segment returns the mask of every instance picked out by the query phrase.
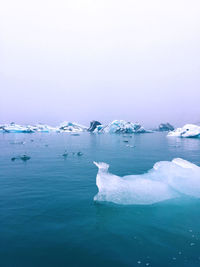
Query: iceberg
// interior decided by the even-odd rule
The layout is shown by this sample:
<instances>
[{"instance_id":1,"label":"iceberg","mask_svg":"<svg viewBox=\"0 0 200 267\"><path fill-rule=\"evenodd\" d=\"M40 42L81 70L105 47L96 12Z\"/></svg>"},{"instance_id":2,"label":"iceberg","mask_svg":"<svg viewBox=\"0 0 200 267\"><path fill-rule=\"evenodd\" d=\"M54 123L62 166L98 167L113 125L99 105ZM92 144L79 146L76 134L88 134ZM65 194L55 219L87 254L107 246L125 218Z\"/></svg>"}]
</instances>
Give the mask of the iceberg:
<instances>
[{"instance_id":1,"label":"iceberg","mask_svg":"<svg viewBox=\"0 0 200 267\"><path fill-rule=\"evenodd\" d=\"M19 125L12 122L11 124L2 125L1 128L0 126L2 132L9 133L29 133L40 132L44 132L59 131L59 129L46 125L40 124L32 126L31 125L25 126Z\"/></svg>"},{"instance_id":2,"label":"iceberg","mask_svg":"<svg viewBox=\"0 0 200 267\"><path fill-rule=\"evenodd\" d=\"M141 133L148 132L138 123L127 122L123 120L115 120L105 126L101 125L98 125L94 131L94 132L103 133L131 133L129 134L136 133Z\"/></svg>"},{"instance_id":3,"label":"iceberg","mask_svg":"<svg viewBox=\"0 0 200 267\"><path fill-rule=\"evenodd\" d=\"M93 132L97 127L98 126L102 124L98 121L93 120L93 121L90 122L90 128L89 126L88 131Z\"/></svg>"},{"instance_id":4,"label":"iceberg","mask_svg":"<svg viewBox=\"0 0 200 267\"><path fill-rule=\"evenodd\" d=\"M173 131L169 132L167 136L183 137L188 138L195 138L200 137L200 126L192 124L187 124L182 127L183 128L178 128Z\"/></svg>"},{"instance_id":5,"label":"iceberg","mask_svg":"<svg viewBox=\"0 0 200 267\"><path fill-rule=\"evenodd\" d=\"M171 161L161 161L154 164L153 168L146 173L139 175L130 175L121 177L108 172L109 165L105 163L101 163L93 162L98 167L98 171L96 179L96 184L98 188L98 194L94 198L95 201L102 201L111 202L116 204L129 205L148 205L163 201L186 196L200 198L200 167L194 164L180 158L176 158Z\"/></svg>"},{"instance_id":6,"label":"iceberg","mask_svg":"<svg viewBox=\"0 0 200 267\"><path fill-rule=\"evenodd\" d=\"M53 127L45 124L36 124L38 125L34 126L34 130L37 132L47 133L52 132L59 132L59 129L57 127Z\"/></svg>"},{"instance_id":7,"label":"iceberg","mask_svg":"<svg viewBox=\"0 0 200 267\"><path fill-rule=\"evenodd\" d=\"M31 126L31 125L26 126L22 126L14 123L3 125L0 126L0 132L9 133L31 133L38 132L42 133L57 132L78 132L87 131L87 127L76 123L66 122L65 122L60 125L61 126L55 127L54 127L44 124L39 124Z\"/></svg>"},{"instance_id":8,"label":"iceberg","mask_svg":"<svg viewBox=\"0 0 200 267\"><path fill-rule=\"evenodd\" d=\"M12 133L31 133L35 131L33 130L32 126L23 126L16 124L12 122L13 123L11 123L8 125L1 126L1 127L3 130L3 132Z\"/></svg>"},{"instance_id":9,"label":"iceberg","mask_svg":"<svg viewBox=\"0 0 200 267\"><path fill-rule=\"evenodd\" d=\"M161 123L158 128L158 131L173 131L174 129L174 127L169 123Z\"/></svg>"},{"instance_id":10,"label":"iceberg","mask_svg":"<svg viewBox=\"0 0 200 267\"><path fill-rule=\"evenodd\" d=\"M60 132L80 132L87 131L87 127L76 123L68 122L63 122L59 127Z\"/></svg>"}]
</instances>

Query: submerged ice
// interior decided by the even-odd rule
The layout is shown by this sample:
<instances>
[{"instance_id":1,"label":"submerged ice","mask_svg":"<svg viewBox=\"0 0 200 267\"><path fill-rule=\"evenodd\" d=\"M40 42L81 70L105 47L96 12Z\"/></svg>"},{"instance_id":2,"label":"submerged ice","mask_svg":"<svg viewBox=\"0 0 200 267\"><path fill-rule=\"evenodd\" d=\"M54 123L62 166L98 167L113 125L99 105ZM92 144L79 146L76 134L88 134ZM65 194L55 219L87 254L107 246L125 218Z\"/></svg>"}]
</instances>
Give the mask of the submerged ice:
<instances>
[{"instance_id":1,"label":"submerged ice","mask_svg":"<svg viewBox=\"0 0 200 267\"><path fill-rule=\"evenodd\" d=\"M105 163L93 163L98 167L98 171L96 179L96 184L98 188L98 194L94 198L95 201L106 201L118 204L144 204L142 205L152 204L186 195L192 197L200 198L200 167L180 158L176 158L171 161L165 161L157 162L150 171L141 175L130 175L122 177L112 174L108 172L109 165Z\"/></svg>"}]
</instances>

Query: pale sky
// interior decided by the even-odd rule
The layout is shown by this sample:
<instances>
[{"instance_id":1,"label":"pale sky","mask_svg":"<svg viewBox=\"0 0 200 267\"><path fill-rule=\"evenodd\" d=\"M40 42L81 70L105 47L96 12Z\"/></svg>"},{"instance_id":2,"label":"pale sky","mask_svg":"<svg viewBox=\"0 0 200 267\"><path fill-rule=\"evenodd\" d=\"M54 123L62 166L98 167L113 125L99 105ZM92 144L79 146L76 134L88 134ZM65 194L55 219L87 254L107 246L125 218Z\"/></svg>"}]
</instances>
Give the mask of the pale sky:
<instances>
[{"instance_id":1,"label":"pale sky","mask_svg":"<svg viewBox=\"0 0 200 267\"><path fill-rule=\"evenodd\" d=\"M94 119L106 123L114 119L123 119L134 122L139 122L148 126L156 126L161 122L169 121L176 126L181 126L185 123L200 122L200 0L120 0L30 0L0 0L0 124L13 121L21 124L42 122L55 125L65 120L78 122L88 125L90 121Z\"/></svg>"}]
</instances>

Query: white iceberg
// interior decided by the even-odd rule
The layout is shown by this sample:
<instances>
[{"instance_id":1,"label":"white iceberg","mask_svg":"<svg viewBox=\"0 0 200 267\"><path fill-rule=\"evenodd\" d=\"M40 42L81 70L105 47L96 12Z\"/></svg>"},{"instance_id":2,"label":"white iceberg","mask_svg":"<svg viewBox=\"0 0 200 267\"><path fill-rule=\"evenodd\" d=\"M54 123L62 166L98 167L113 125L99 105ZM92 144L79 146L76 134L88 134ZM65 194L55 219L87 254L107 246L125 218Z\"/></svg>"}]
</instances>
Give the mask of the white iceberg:
<instances>
[{"instance_id":1,"label":"white iceberg","mask_svg":"<svg viewBox=\"0 0 200 267\"><path fill-rule=\"evenodd\" d=\"M127 122L123 120L115 120L105 126L101 125L98 125L94 132L105 133L141 133L148 132L138 123Z\"/></svg>"},{"instance_id":2,"label":"white iceberg","mask_svg":"<svg viewBox=\"0 0 200 267\"><path fill-rule=\"evenodd\" d=\"M59 129L57 127L53 127L45 124L36 124L38 125L34 126L34 130L37 132L47 133L52 132L59 132Z\"/></svg>"},{"instance_id":3,"label":"white iceberg","mask_svg":"<svg viewBox=\"0 0 200 267\"><path fill-rule=\"evenodd\" d=\"M87 127L76 123L66 122L65 122L60 125L61 126L55 127L53 127L46 124L39 124L31 126L31 125L26 126L22 126L14 123L3 125L0 126L0 132L13 133L31 133L38 132L42 133L57 132L78 132L87 131Z\"/></svg>"},{"instance_id":4,"label":"white iceberg","mask_svg":"<svg viewBox=\"0 0 200 267\"><path fill-rule=\"evenodd\" d=\"M31 133L35 131L33 130L32 126L23 126L13 123L9 124L7 124L3 126L0 127L3 129L3 132L12 133Z\"/></svg>"},{"instance_id":5,"label":"white iceberg","mask_svg":"<svg viewBox=\"0 0 200 267\"><path fill-rule=\"evenodd\" d=\"M96 179L96 184L98 188L98 194L94 198L95 201L106 201L118 204L140 204L144 205L151 204L179 197L186 195L192 197L200 198L200 167L180 158L177 158L171 161L165 161L157 162L149 172L139 175L130 175L122 177L112 174L108 172L109 165L105 163L93 163L99 168Z\"/></svg>"},{"instance_id":6,"label":"white iceberg","mask_svg":"<svg viewBox=\"0 0 200 267\"><path fill-rule=\"evenodd\" d=\"M187 124L182 127L183 128L178 128L173 131L169 132L167 136L183 137L188 138L200 137L200 126L192 124Z\"/></svg>"},{"instance_id":7,"label":"white iceberg","mask_svg":"<svg viewBox=\"0 0 200 267\"><path fill-rule=\"evenodd\" d=\"M75 123L69 122L64 122L59 126L59 130L62 132L80 132L87 131L87 129L88 127Z\"/></svg>"},{"instance_id":8,"label":"white iceberg","mask_svg":"<svg viewBox=\"0 0 200 267\"><path fill-rule=\"evenodd\" d=\"M40 124L32 126L33 125L28 125L24 126L13 123L10 124L2 125L0 128L2 132L11 133L29 133L40 132L44 132L59 131L59 129L57 128L46 125Z\"/></svg>"}]
</instances>

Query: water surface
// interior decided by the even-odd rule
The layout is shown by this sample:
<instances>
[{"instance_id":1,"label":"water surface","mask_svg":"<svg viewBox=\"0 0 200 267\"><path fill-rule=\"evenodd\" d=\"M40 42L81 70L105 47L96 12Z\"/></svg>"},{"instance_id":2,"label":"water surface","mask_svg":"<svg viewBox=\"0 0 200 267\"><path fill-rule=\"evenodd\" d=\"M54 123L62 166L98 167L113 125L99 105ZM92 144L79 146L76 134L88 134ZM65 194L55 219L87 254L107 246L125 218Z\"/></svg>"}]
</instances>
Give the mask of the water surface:
<instances>
[{"instance_id":1,"label":"water surface","mask_svg":"<svg viewBox=\"0 0 200 267\"><path fill-rule=\"evenodd\" d=\"M1 266L5 267L10 266L24 267L31 266L140 266L178 266L195 267L200 265L200 199L176 200L145 206L130 205L132 206L115 205L110 203L94 203L93 198L97 191L95 183L97 169L93 161L103 161L110 164L110 171L118 175L140 174L149 170L155 162L163 160L171 160L176 157L181 157L200 166L200 140L196 139L166 138L166 133L138 134L130 136L102 134L98 135L86 133L75 136L68 134L35 134L0 134L0 252ZM20 160L11 161L12 157L23 155L25 152L32 157L27 163ZM68 156L64 158L62 154L67 150ZM78 151L83 153L82 157L76 155ZM23 140L26 144L17 144ZM127 147L128 143L135 147ZM129 143L123 141L128 139Z\"/></svg>"}]
</instances>

